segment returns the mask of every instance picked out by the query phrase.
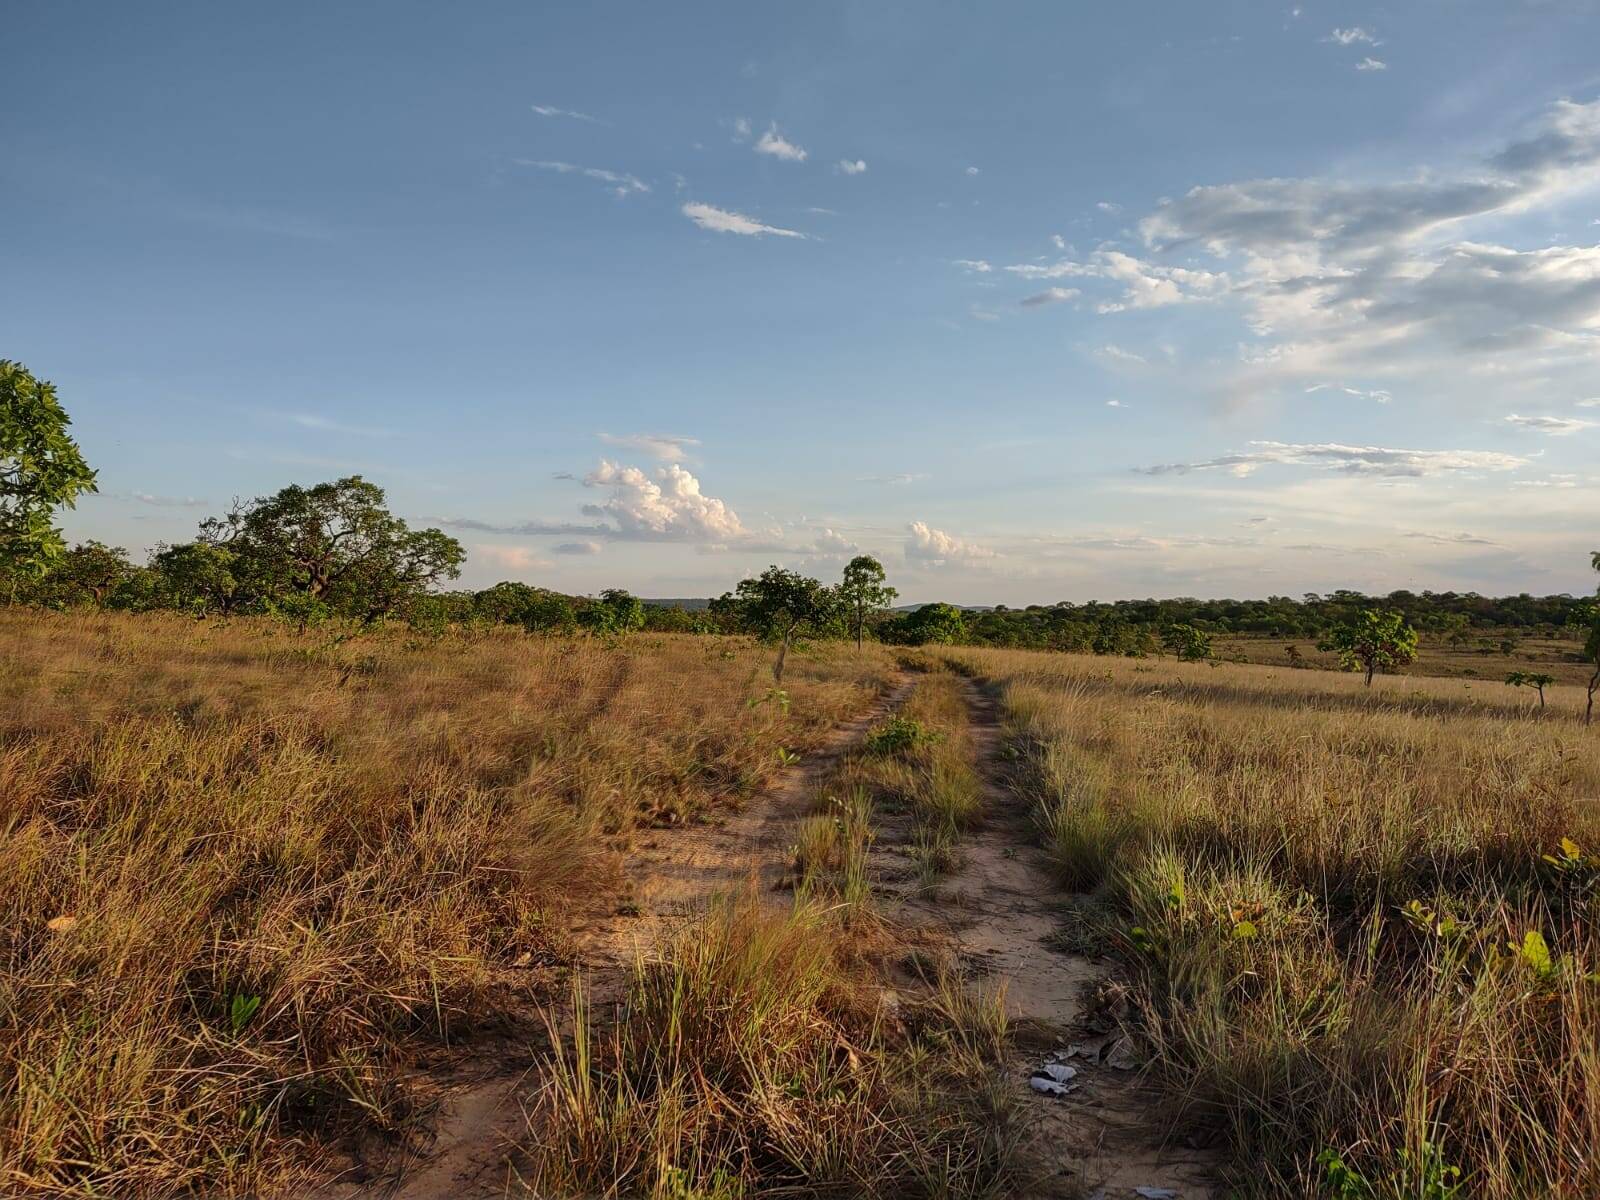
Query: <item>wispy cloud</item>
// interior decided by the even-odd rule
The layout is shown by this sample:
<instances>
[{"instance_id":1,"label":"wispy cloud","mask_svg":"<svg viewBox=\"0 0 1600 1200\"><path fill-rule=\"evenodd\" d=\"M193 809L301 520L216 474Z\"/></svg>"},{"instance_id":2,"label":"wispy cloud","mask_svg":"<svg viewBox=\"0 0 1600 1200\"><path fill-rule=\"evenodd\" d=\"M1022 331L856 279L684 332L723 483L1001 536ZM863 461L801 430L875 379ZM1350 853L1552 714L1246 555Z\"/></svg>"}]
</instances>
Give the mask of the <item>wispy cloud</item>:
<instances>
[{"instance_id":1,"label":"wispy cloud","mask_svg":"<svg viewBox=\"0 0 1600 1200\"><path fill-rule=\"evenodd\" d=\"M754 145L754 150L758 153L774 157L784 161L802 162L807 159L808 153L804 148L788 140L779 132L774 122L760 137Z\"/></svg>"},{"instance_id":2,"label":"wispy cloud","mask_svg":"<svg viewBox=\"0 0 1600 1200\"><path fill-rule=\"evenodd\" d=\"M1327 383L1320 383L1304 389L1306 394L1313 394L1324 391L1334 391L1350 396L1373 401L1380 404L1387 404L1394 398L1389 391L1382 389L1365 390L1341 384Z\"/></svg>"},{"instance_id":3,"label":"wispy cloud","mask_svg":"<svg viewBox=\"0 0 1600 1200\"><path fill-rule=\"evenodd\" d=\"M1553 436L1566 436L1597 426L1596 422L1587 420L1549 416L1527 416L1511 414L1504 418L1506 423L1515 427Z\"/></svg>"},{"instance_id":4,"label":"wispy cloud","mask_svg":"<svg viewBox=\"0 0 1600 1200\"><path fill-rule=\"evenodd\" d=\"M1375 45L1379 44L1374 34L1362 26L1353 26L1348 28L1336 28L1323 40L1345 46L1360 43Z\"/></svg>"},{"instance_id":5,"label":"wispy cloud","mask_svg":"<svg viewBox=\"0 0 1600 1200\"><path fill-rule=\"evenodd\" d=\"M552 549L553 553L560 555L577 556L591 556L600 554L602 550L601 544L594 541L558 543Z\"/></svg>"},{"instance_id":6,"label":"wispy cloud","mask_svg":"<svg viewBox=\"0 0 1600 1200\"><path fill-rule=\"evenodd\" d=\"M514 159L515 164L563 174L575 174L609 185L616 195L625 196L631 193L647 193L651 191L650 186L631 174L559 161Z\"/></svg>"},{"instance_id":7,"label":"wispy cloud","mask_svg":"<svg viewBox=\"0 0 1600 1200\"><path fill-rule=\"evenodd\" d=\"M361 437L382 438L394 436L394 431L386 428L345 423L316 414L296 413L291 412L279 414L282 419L295 426L316 431Z\"/></svg>"},{"instance_id":8,"label":"wispy cloud","mask_svg":"<svg viewBox=\"0 0 1600 1200\"><path fill-rule=\"evenodd\" d=\"M1067 301L1075 298L1082 293L1077 289L1054 286L1042 292L1028 296L1020 300L1019 304L1024 307L1039 307Z\"/></svg>"},{"instance_id":9,"label":"wispy cloud","mask_svg":"<svg viewBox=\"0 0 1600 1200\"><path fill-rule=\"evenodd\" d=\"M1528 458L1499 452L1452 450L1423 450L1352 446L1335 443L1297 444L1268 441L1251 441L1254 451L1231 454L1195 462L1162 464L1138 469L1146 475L1184 474L1200 471L1224 470L1237 477L1248 476L1261 467L1271 465L1307 466L1362 476L1395 477L1420 477L1465 472L1506 472L1529 464Z\"/></svg>"},{"instance_id":10,"label":"wispy cloud","mask_svg":"<svg viewBox=\"0 0 1600 1200\"><path fill-rule=\"evenodd\" d=\"M1355 64L1355 70L1364 72L1384 71L1388 69L1388 64L1382 60L1367 56Z\"/></svg>"},{"instance_id":11,"label":"wispy cloud","mask_svg":"<svg viewBox=\"0 0 1600 1200\"><path fill-rule=\"evenodd\" d=\"M858 159L854 160L841 159L835 165L834 172L850 176L859 175L866 172L868 168L865 160Z\"/></svg>"},{"instance_id":12,"label":"wispy cloud","mask_svg":"<svg viewBox=\"0 0 1600 1200\"><path fill-rule=\"evenodd\" d=\"M898 486L929 478L928 473L897 473L898 474L864 476L858 478L857 482L872 484Z\"/></svg>"},{"instance_id":13,"label":"wispy cloud","mask_svg":"<svg viewBox=\"0 0 1600 1200\"><path fill-rule=\"evenodd\" d=\"M993 265L986 260L976 259L957 259L951 261L956 265L971 273L989 273L993 271Z\"/></svg>"},{"instance_id":14,"label":"wispy cloud","mask_svg":"<svg viewBox=\"0 0 1600 1200\"><path fill-rule=\"evenodd\" d=\"M811 236L801 232L766 224L740 213L699 202L692 202L682 205L681 212L702 229L714 232L754 236L768 235L788 238L807 239Z\"/></svg>"},{"instance_id":15,"label":"wispy cloud","mask_svg":"<svg viewBox=\"0 0 1600 1200\"><path fill-rule=\"evenodd\" d=\"M599 118L583 112L552 106L534 104L530 106L533 112L543 117L550 118L563 118L601 125L609 124Z\"/></svg>"},{"instance_id":16,"label":"wispy cloud","mask_svg":"<svg viewBox=\"0 0 1600 1200\"><path fill-rule=\"evenodd\" d=\"M602 432L596 435L599 440L609 445L638 451L664 462L678 462L685 458L689 449L700 444L698 439L681 435L638 433L618 436Z\"/></svg>"},{"instance_id":17,"label":"wispy cloud","mask_svg":"<svg viewBox=\"0 0 1600 1200\"><path fill-rule=\"evenodd\" d=\"M1466 532L1450 534L1418 531L1401 534L1405 539L1424 540L1437 544L1455 546L1463 545L1499 547L1501 543Z\"/></svg>"},{"instance_id":18,"label":"wispy cloud","mask_svg":"<svg viewBox=\"0 0 1600 1200\"><path fill-rule=\"evenodd\" d=\"M470 555L473 559L485 562L504 570L523 571L552 566L550 562L539 557L535 551L526 547L479 544L471 547Z\"/></svg>"}]
</instances>

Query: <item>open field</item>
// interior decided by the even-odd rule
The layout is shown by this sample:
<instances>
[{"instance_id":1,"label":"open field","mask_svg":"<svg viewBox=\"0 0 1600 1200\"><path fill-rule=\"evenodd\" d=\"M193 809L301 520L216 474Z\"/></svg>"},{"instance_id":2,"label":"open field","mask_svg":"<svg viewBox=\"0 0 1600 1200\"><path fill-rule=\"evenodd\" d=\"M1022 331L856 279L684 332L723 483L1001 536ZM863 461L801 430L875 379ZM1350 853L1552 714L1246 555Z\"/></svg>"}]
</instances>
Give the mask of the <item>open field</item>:
<instances>
[{"instance_id":1,"label":"open field","mask_svg":"<svg viewBox=\"0 0 1600 1200\"><path fill-rule=\"evenodd\" d=\"M1455 645L1432 634L1420 638L1417 663L1407 669L1406 675L1466 679L1483 688L1490 697L1505 689L1504 678L1513 671L1535 671L1552 675L1558 683L1579 686L1586 684L1595 671L1593 660L1583 658L1583 640L1580 636L1548 637L1484 629L1476 632L1467 645ZM1294 666L1339 670L1337 655L1316 650L1316 639L1219 634L1212 641L1216 658L1273 666ZM1299 656L1298 663L1290 652L1290 646ZM1500 646L1508 641L1509 654ZM1522 698L1538 701L1524 693Z\"/></svg>"},{"instance_id":2,"label":"open field","mask_svg":"<svg viewBox=\"0 0 1600 1200\"><path fill-rule=\"evenodd\" d=\"M0 1194L170 1195L196 1188L255 1195L304 1156L297 1144L354 1128L392 1130L408 1118L402 1071L414 1047L460 1037L527 1002L550 978L514 964L563 959L567 910L604 898L629 831L749 795L778 769L777 747L801 751L880 688L887 659L831 646L795 661L787 683L791 704L764 703L767 655L745 639L636 638L622 645L494 633L463 638L297 636L269 623L0 612L0 862Z\"/></svg>"},{"instance_id":3,"label":"open field","mask_svg":"<svg viewBox=\"0 0 1600 1200\"><path fill-rule=\"evenodd\" d=\"M1600 1190L1600 1037L1600 863L1600 740L1581 726L1582 691L1560 686L1541 715L1505 690L1421 677L1379 679L1370 693L1352 676L1229 665L1214 666L952 650L950 658L997 688L1027 764L1022 776L1065 889L1079 896L1067 928L1075 943L1118 961L1127 972L1155 1075L1168 1086L1170 1120L1193 1136L1218 1138L1234 1159L1234 1183L1250 1196L1590 1196Z\"/></svg>"},{"instance_id":4,"label":"open field","mask_svg":"<svg viewBox=\"0 0 1600 1200\"><path fill-rule=\"evenodd\" d=\"M944 647L902 652L818 642L793 653L782 693L770 688L771 649L740 636L529 637L517 632L306 632L266 621L0 612L6 694L0 713L0 906L0 1193L26 1195L302 1195L367 1196L394 1182L401 1197L601 1194L725 1198L755 1195L1060 1196L1168 1185L1184 1196L1426 1197L1469 1196L1587 1195L1600 1183L1589 1148L1600 1142L1600 814L1600 737L1581 726L1582 688L1558 684L1540 713L1526 692L1418 674L1377 679L1321 671ZM506 1065L479 1090L502 1109L493 1122L430 1100L429 1071L475 1048ZM1068 1097L1042 1100L1028 1085L1042 1053L1073 1042L1093 1044ZM400 1164L363 1183L343 1148L357 1143ZM1111 1048L1149 1064L1144 1077L1104 1065ZM426 1132L452 1119L452 1144L428 1159Z\"/></svg>"}]
</instances>

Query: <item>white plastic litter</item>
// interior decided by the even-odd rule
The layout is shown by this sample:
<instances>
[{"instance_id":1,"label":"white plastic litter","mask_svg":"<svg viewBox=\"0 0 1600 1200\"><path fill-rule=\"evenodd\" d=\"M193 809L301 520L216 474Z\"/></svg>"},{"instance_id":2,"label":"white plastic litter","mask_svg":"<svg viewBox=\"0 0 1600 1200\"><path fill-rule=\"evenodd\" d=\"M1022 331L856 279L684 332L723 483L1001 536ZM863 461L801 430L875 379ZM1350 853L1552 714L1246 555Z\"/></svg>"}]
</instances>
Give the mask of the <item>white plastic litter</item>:
<instances>
[{"instance_id":1,"label":"white plastic litter","mask_svg":"<svg viewBox=\"0 0 1600 1200\"><path fill-rule=\"evenodd\" d=\"M1177 1200L1179 1193L1173 1189L1148 1186L1139 1186L1134 1189L1136 1195L1146 1200Z\"/></svg>"},{"instance_id":2,"label":"white plastic litter","mask_svg":"<svg viewBox=\"0 0 1600 1200\"><path fill-rule=\"evenodd\" d=\"M1075 1068L1056 1062L1047 1061L1034 1071L1030 1079L1030 1086L1038 1093L1057 1096L1065 1096L1078 1086L1069 1082L1078 1074Z\"/></svg>"}]
</instances>

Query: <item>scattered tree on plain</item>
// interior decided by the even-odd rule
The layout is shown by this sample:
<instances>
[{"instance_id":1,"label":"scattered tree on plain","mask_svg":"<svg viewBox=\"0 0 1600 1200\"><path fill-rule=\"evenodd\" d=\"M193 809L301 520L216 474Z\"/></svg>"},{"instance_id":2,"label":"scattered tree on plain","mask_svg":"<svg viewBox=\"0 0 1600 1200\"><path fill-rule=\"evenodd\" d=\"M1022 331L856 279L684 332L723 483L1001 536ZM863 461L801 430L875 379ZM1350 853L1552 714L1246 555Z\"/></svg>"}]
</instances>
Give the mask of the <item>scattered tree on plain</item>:
<instances>
[{"instance_id":1,"label":"scattered tree on plain","mask_svg":"<svg viewBox=\"0 0 1600 1200\"><path fill-rule=\"evenodd\" d=\"M903 614L884 628L884 639L905 645L952 644L966 640L967 627L963 610L953 605L941 602L924 605L912 612Z\"/></svg>"},{"instance_id":2,"label":"scattered tree on plain","mask_svg":"<svg viewBox=\"0 0 1600 1200\"><path fill-rule=\"evenodd\" d=\"M793 639L798 635L823 633L838 617L840 601L837 591L812 578L772 565L757 577L743 580L737 586L734 602L744 624L764 636L779 641L779 651L773 667L774 684L781 685L787 655Z\"/></svg>"},{"instance_id":3,"label":"scattered tree on plain","mask_svg":"<svg viewBox=\"0 0 1600 1200\"><path fill-rule=\"evenodd\" d=\"M1202 661L1212 658L1212 645L1210 635L1188 624L1179 623L1167 626L1162 632L1162 644L1164 649L1173 654L1181 661Z\"/></svg>"},{"instance_id":4,"label":"scattered tree on plain","mask_svg":"<svg viewBox=\"0 0 1600 1200\"><path fill-rule=\"evenodd\" d=\"M623 589L604 589L598 598L577 613L577 623L594 634L611 638L622 637L643 627L645 623L644 606L639 599Z\"/></svg>"},{"instance_id":5,"label":"scattered tree on plain","mask_svg":"<svg viewBox=\"0 0 1600 1200\"><path fill-rule=\"evenodd\" d=\"M1362 670L1365 674L1365 684L1370 687L1375 673L1387 672L1415 661L1417 653L1417 635L1400 612L1383 612L1369 609L1363 611L1357 619L1338 627L1317 647L1320 651L1338 653L1343 670Z\"/></svg>"},{"instance_id":6,"label":"scattered tree on plain","mask_svg":"<svg viewBox=\"0 0 1600 1200\"><path fill-rule=\"evenodd\" d=\"M1545 688L1554 684L1555 680L1554 676L1547 674L1519 671L1515 671L1507 675L1506 680L1507 684L1514 687L1532 687L1536 689L1541 710L1545 707Z\"/></svg>"},{"instance_id":7,"label":"scattered tree on plain","mask_svg":"<svg viewBox=\"0 0 1600 1200\"><path fill-rule=\"evenodd\" d=\"M898 596L897 590L885 584L886 574L882 564L872 556L862 554L852 559L845 567L839 594L850 615L854 630L858 651L862 646L865 626L869 620L887 609Z\"/></svg>"},{"instance_id":8,"label":"scattered tree on plain","mask_svg":"<svg viewBox=\"0 0 1600 1200\"><path fill-rule=\"evenodd\" d=\"M14 601L18 585L24 576L38 576L63 554L64 543L52 520L56 509L73 506L79 495L95 491L95 473L86 463L76 443L66 432L71 421L58 399L53 385L32 375L20 362L0 359L0 566L9 578L9 595Z\"/></svg>"}]
</instances>

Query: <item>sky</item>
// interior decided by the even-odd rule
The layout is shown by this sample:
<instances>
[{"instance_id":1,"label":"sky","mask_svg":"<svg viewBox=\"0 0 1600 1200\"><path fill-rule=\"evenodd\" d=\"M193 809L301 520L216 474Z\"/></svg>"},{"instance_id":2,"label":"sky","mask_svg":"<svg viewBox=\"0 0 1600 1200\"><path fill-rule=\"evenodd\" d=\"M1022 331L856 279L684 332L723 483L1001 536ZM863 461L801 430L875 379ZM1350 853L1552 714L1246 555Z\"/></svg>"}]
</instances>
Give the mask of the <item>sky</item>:
<instances>
[{"instance_id":1,"label":"sky","mask_svg":"<svg viewBox=\"0 0 1600 1200\"><path fill-rule=\"evenodd\" d=\"M411 523L444 527L468 548L464 586L513 578L578 594L621 586L647 596L712 596L772 562L831 579L855 553L880 556L904 600L1020 604L1143 596L1267 596L1334 589L1589 592L1600 519L1600 6L1587 0L1407 0L1403 3L584 3L108 4L11 0L0 18L10 49L0 120L0 352L55 383L101 488L61 518L66 533L146 552L240 499L359 472Z\"/></svg>"}]
</instances>

